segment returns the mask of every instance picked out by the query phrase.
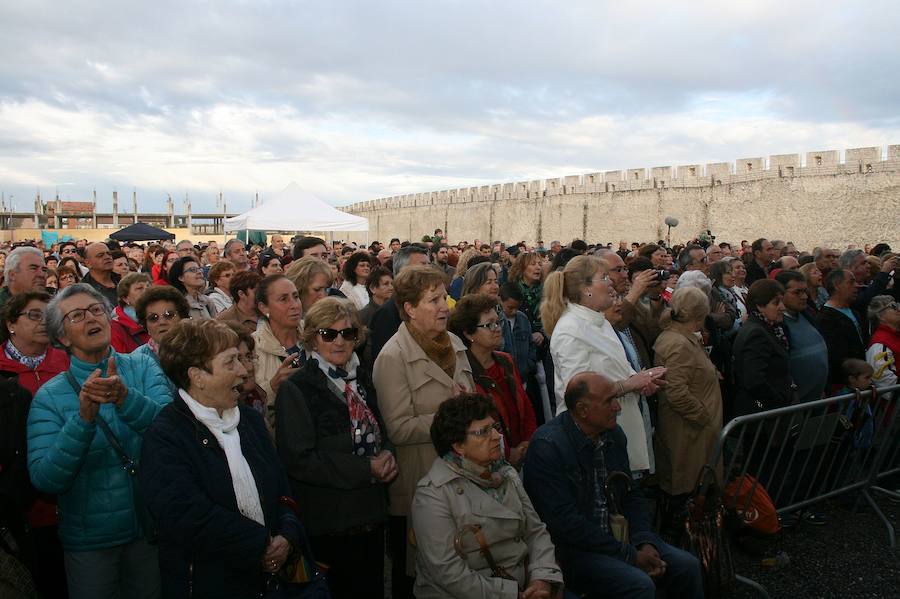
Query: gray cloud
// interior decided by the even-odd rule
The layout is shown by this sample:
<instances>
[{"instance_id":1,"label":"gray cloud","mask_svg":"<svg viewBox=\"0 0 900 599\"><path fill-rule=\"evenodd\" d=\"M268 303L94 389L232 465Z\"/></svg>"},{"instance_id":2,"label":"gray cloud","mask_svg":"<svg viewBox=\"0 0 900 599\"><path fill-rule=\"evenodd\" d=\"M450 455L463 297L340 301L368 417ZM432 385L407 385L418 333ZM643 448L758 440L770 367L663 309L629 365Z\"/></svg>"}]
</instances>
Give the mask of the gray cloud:
<instances>
[{"instance_id":1,"label":"gray cloud","mask_svg":"<svg viewBox=\"0 0 900 599\"><path fill-rule=\"evenodd\" d=\"M333 201L352 201L399 192L565 174L564 169L590 170L735 158L739 155L807 150L807 145L897 142L899 81L892 74L900 64L893 40L900 17L896 2L876 0L862 8L829 2L681 3L521 2L280 1L115 3L95 1L60 3L39 0L0 6L0 121L0 188L21 190L65 180L77 195L97 184L148 187L156 197L168 187L197 188L198 201L207 203L220 188L248 198L251 189L276 190L293 178Z\"/></svg>"}]
</instances>

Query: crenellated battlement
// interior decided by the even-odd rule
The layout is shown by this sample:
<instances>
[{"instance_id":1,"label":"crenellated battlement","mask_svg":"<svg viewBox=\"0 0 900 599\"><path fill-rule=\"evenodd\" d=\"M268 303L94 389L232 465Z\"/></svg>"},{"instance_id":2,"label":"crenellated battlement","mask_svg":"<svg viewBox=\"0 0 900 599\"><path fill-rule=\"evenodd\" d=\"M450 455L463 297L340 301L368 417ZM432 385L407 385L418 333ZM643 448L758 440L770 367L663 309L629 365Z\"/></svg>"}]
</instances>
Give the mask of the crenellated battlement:
<instances>
[{"instance_id":1,"label":"crenellated battlement","mask_svg":"<svg viewBox=\"0 0 900 599\"><path fill-rule=\"evenodd\" d=\"M744 158L729 162L634 168L591 173L539 180L524 181L401 195L360 202L342 207L345 211L360 214L387 209L410 208L508 200L521 200L582 194L611 193L642 190L680 188L700 188L724 186L774 179L875 173L900 170L900 145L888 145L886 153L881 146L846 149L842 161L840 149L807 152L804 158L800 153Z\"/></svg>"}]
</instances>

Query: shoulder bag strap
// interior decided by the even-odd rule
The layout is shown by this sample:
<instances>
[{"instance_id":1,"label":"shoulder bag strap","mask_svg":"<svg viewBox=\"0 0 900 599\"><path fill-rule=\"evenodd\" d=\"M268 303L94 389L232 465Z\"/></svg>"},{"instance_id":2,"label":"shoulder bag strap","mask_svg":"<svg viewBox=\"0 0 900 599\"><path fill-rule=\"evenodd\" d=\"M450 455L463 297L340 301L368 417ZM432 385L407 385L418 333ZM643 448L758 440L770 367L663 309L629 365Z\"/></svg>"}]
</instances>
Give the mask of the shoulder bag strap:
<instances>
[{"instance_id":1,"label":"shoulder bag strap","mask_svg":"<svg viewBox=\"0 0 900 599\"><path fill-rule=\"evenodd\" d=\"M105 435L108 441L122 462L123 469L131 475L136 475L137 471L136 464L127 453L118 438L103 417L98 413L95 419L97 424ZM77 395L80 395L81 387L69 369L65 373L66 378Z\"/></svg>"}]
</instances>

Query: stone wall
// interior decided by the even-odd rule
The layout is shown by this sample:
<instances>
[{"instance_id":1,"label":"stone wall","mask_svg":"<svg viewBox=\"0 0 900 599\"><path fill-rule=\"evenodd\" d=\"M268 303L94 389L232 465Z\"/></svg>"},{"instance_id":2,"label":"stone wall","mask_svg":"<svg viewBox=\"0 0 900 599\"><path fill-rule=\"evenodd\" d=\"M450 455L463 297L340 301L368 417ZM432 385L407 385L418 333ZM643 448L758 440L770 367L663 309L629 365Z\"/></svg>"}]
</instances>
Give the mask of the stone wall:
<instances>
[{"instance_id":1,"label":"stone wall","mask_svg":"<svg viewBox=\"0 0 900 599\"><path fill-rule=\"evenodd\" d=\"M345 206L345 211L369 218L370 232L349 236L355 241L378 240L385 243L392 237L416 240L440 227L452 242L476 239L533 242L582 238L590 242L645 241L665 238L664 217L673 215L681 222L672 234L672 243L684 241L709 228L720 240L738 241L763 236L794 241L801 248L884 242L900 248L900 145L891 145L884 157L881 146L845 150L843 162L839 150L808 152L802 161L800 153L746 158L733 162L632 169L389 197Z\"/></svg>"}]
</instances>

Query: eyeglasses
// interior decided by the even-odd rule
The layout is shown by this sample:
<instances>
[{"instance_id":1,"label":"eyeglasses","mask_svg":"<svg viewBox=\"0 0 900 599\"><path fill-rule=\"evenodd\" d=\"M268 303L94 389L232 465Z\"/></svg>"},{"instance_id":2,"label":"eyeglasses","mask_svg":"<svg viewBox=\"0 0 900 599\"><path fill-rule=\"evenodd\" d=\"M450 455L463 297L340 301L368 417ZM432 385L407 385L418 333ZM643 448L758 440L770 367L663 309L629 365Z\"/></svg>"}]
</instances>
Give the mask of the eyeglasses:
<instances>
[{"instance_id":1,"label":"eyeglasses","mask_svg":"<svg viewBox=\"0 0 900 599\"><path fill-rule=\"evenodd\" d=\"M495 422L479 429L470 431L466 431L466 434L474 436L478 438L489 437L492 431L497 432L501 437L503 434L502 424L499 422Z\"/></svg>"},{"instance_id":2,"label":"eyeglasses","mask_svg":"<svg viewBox=\"0 0 900 599\"><path fill-rule=\"evenodd\" d=\"M329 328L320 328L317 332L323 341L327 342L331 342L335 341L339 333L344 340L353 342L357 341L359 328L355 327L350 327L340 330Z\"/></svg>"},{"instance_id":3,"label":"eyeglasses","mask_svg":"<svg viewBox=\"0 0 900 599\"><path fill-rule=\"evenodd\" d=\"M877 313L881 313L888 310L900 310L900 303L894 302L892 303L887 305L880 309Z\"/></svg>"},{"instance_id":4,"label":"eyeglasses","mask_svg":"<svg viewBox=\"0 0 900 599\"><path fill-rule=\"evenodd\" d=\"M76 252L75 248L68 247L68 248L63 249L61 253L64 254L75 254Z\"/></svg>"},{"instance_id":5,"label":"eyeglasses","mask_svg":"<svg viewBox=\"0 0 900 599\"><path fill-rule=\"evenodd\" d=\"M33 309L24 311L17 314L17 318L24 315L30 320L35 322L39 322L43 320L44 316L44 310L38 309Z\"/></svg>"},{"instance_id":6,"label":"eyeglasses","mask_svg":"<svg viewBox=\"0 0 900 599\"><path fill-rule=\"evenodd\" d=\"M188 273L195 274L199 273L203 270L202 269L198 267L191 267L183 270L184 273Z\"/></svg>"},{"instance_id":7,"label":"eyeglasses","mask_svg":"<svg viewBox=\"0 0 900 599\"><path fill-rule=\"evenodd\" d=\"M95 317L108 316L107 310L105 305L99 302L90 305L86 308L81 308L72 310L65 314L64 314L63 318L74 324L84 321L88 312Z\"/></svg>"},{"instance_id":8,"label":"eyeglasses","mask_svg":"<svg viewBox=\"0 0 900 599\"><path fill-rule=\"evenodd\" d=\"M66 274L61 276L57 279L60 281L75 281L75 276L71 274Z\"/></svg>"},{"instance_id":9,"label":"eyeglasses","mask_svg":"<svg viewBox=\"0 0 900 599\"><path fill-rule=\"evenodd\" d=\"M499 321L491 321L493 322L483 323L475 325L476 328L483 328L492 331L496 331L500 329L502 325Z\"/></svg>"},{"instance_id":10,"label":"eyeglasses","mask_svg":"<svg viewBox=\"0 0 900 599\"><path fill-rule=\"evenodd\" d=\"M146 321L149 323L155 323L161 319L161 318L167 321L171 321L176 318L178 312L167 310L160 314L154 313L150 313L146 315Z\"/></svg>"}]
</instances>

